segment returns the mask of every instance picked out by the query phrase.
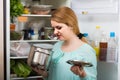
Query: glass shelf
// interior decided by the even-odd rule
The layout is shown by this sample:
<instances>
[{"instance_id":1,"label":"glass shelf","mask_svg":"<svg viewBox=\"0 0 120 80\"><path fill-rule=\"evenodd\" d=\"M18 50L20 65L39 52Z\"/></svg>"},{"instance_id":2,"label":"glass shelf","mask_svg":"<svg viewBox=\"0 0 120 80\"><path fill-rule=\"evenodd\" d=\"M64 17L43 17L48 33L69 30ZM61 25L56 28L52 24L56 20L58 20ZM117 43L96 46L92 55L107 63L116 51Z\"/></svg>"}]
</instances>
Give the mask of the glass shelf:
<instances>
[{"instance_id":1,"label":"glass shelf","mask_svg":"<svg viewBox=\"0 0 120 80\"><path fill-rule=\"evenodd\" d=\"M59 40L12 40L9 42L57 42Z\"/></svg>"},{"instance_id":2,"label":"glass shelf","mask_svg":"<svg viewBox=\"0 0 120 80\"><path fill-rule=\"evenodd\" d=\"M49 15L45 15L33 14L24 14L21 16L30 17L51 17L50 13Z\"/></svg>"},{"instance_id":3,"label":"glass shelf","mask_svg":"<svg viewBox=\"0 0 120 80\"><path fill-rule=\"evenodd\" d=\"M10 57L10 59L27 59L29 57L27 56L18 56L20 57L14 56L16 57Z\"/></svg>"},{"instance_id":4,"label":"glass shelf","mask_svg":"<svg viewBox=\"0 0 120 80\"><path fill-rule=\"evenodd\" d=\"M25 79L23 80L29 79L42 78L42 76L29 76L31 77L27 77L26 79L22 77L12 77L11 80L16 80L23 79L21 80Z\"/></svg>"}]
</instances>

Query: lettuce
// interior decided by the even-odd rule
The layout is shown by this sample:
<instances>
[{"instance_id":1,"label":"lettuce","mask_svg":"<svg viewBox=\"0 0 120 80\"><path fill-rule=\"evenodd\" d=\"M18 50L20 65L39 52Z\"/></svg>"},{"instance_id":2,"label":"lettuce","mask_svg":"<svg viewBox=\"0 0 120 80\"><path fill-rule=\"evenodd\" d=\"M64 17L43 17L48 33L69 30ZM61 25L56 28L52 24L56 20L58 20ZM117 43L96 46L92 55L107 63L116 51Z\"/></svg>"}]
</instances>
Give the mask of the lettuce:
<instances>
[{"instance_id":1,"label":"lettuce","mask_svg":"<svg viewBox=\"0 0 120 80\"><path fill-rule=\"evenodd\" d=\"M25 78L29 76L32 70L23 60L19 60L19 61L16 60L14 65L11 66L12 69L15 74L17 74L18 77L24 77ZM11 61L11 64L13 64L13 61Z\"/></svg>"}]
</instances>

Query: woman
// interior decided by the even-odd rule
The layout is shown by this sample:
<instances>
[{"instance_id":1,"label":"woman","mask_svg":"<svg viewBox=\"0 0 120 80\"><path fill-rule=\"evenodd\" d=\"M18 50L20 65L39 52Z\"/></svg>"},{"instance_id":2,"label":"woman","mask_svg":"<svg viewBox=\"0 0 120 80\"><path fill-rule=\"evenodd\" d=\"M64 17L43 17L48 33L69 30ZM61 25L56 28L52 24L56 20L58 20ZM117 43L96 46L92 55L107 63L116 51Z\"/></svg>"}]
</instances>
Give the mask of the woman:
<instances>
[{"instance_id":1,"label":"woman","mask_svg":"<svg viewBox=\"0 0 120 80\"><path fill-rule=\"evenodd\" d=\"M70 8L66 7L60 7L52 13L51 22L51 24L54 30L54 33L60 41L57 42L54 46L52 50L52 59L49 68L48 72L47 72L37 69L34 68L35 71L47 78L47 80L98 80L96 79L97 73L96 68L97 64L96 59L95 52L91 46L90 46L86 43L84 38L83 35L80 34L78 24L77 18L75 14ZM87 67L72 65L67 63L68 60L78 60L92 63L94 65L91 67Z\"/></svg>"}]
</instances>

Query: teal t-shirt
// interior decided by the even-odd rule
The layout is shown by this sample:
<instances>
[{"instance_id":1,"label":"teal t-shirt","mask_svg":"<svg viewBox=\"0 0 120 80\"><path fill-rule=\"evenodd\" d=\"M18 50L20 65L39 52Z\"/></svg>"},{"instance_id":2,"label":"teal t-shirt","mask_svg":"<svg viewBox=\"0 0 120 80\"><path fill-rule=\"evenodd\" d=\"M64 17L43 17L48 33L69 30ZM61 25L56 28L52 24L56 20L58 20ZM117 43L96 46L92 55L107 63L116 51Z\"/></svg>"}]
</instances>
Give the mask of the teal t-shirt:
<instances>
[{"instance_id":1,"label":"teal t-shirt","mask_svg":"<svg viewBox=\"0 0 120 80\"><path fill-rule=\"evenodd\" d=\"M85 44L81 46L76 50L68 53L69 52L64 52L61 50L61 46L63 42L64 41L60 41L58 42L54 45L54 46L52 50L52 56L51 56L52 58L50 64L48 74L49 72L48 78L47 76L47 80L97 80L97 69L96 71L97 63L94 49L90 46L87 44ZM70 69L72 65L71 65L65 62L69 60L79 60L89 62L93 64L93 66L91 67L84 67L85 72L86 70L87 76L83 78L81 78L77 75L74 74Z\"/></svg>"}]
</instances>

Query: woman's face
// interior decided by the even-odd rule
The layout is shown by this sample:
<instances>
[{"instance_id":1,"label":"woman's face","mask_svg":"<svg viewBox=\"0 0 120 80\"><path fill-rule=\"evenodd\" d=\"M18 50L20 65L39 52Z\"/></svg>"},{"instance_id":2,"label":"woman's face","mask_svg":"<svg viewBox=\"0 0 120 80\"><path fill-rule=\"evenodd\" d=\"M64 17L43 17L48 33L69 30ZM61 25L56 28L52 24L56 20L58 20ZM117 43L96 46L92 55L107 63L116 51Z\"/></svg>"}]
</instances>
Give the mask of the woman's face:
<instances>
[{"instance_id":1,"label":"woman's face","mask_svg":"<svg viewBox=\"0 0 120 80\"><path fill-rule=\"evenodd\" d=\"M71 27L70 27L63 23L59 23L55 21L51 20L51 24L54 30L54 34L56 35L59 40L65 40L69 39L72 32L72 31Z\"/></svg>"}]
</instances>

